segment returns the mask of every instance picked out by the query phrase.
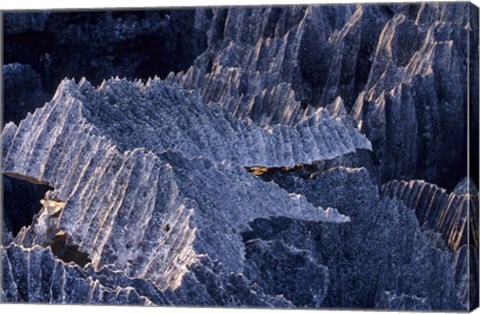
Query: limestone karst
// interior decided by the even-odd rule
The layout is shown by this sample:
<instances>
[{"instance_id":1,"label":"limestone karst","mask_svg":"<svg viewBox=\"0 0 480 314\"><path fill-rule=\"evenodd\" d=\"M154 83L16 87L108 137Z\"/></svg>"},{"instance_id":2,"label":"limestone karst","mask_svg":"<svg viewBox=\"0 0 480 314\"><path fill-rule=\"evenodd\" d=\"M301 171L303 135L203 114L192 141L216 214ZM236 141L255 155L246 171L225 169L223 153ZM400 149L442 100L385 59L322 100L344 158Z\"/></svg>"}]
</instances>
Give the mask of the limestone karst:
<instances>
[{"instance_id":1,"label":"limestone karst","mask_svg":"<svg viewBox=\"0 0 480 314\"><path fill-rule=\"evenodd\" d=\"M301 5L282 7L207 7L181 10L159 9L124 11L42 12L3 12L3 119L1 138L4 201L2 227L2 302L327 308L458 311L470 310L478 306L478 8L466 2L440 3Z\"/></svg>"}]
</instances>

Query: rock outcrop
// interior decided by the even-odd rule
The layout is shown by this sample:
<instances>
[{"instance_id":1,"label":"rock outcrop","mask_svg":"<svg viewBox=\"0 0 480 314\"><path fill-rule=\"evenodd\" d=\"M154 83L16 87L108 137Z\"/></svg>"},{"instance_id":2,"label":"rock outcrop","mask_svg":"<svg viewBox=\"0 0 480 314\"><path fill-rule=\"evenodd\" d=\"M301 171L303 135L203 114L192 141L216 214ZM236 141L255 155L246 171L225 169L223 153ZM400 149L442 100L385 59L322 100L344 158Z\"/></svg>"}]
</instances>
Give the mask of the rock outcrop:
<instances>
[{"instance_id":1,"label":"rock outcrop","mask_svg":"<svg viewBox=\"0 0 480 314\"><path fill-rule=\"evenodd\" d=\"M18 124L26 115L28 112L33 113L35 109L43 105L48 99L44 93L42 85L40 80L40 76L28 65L15 63L11 64L2 65L3 87L3 96L4 112L2 124L2 129L5 122L13 122Z\"/></svg>"},{"instance_id":2,"label":"rock outcrop","mask_svg":"<svg viewBox=\"0 0 480 314\"><path fill-rule=\"evenodd\" d=\"M425 228L441 234L445 242L443 247L447 247L453 251L458 250L460 246L467 244L469 236L475 242L471 244L478 246L478 230L474 227L478 225L478 218L474 215L478 210L478 192L474 186L474 183L464 179L451 194L447 194L445 190L435 185L422 181L413 180L408 182L404 181L392 181L382 186L382 194L389 197L402 200L407 207L414 209L420 225ZM471 189L470 191L464 189L466 188Z\"/></svg>"},{"instance_id":3,"label":"rock outcrop","mask_svg":"<svg viewBox=\"0 0 480 314\"><path fill-rule=\"evenodd\" d=\"M68 304L116 304L153 305L149 299L141 295L132 287L123 288L117 285L113 287L106 286L77 266L72 264L66 264L56 258L49 249L44 249L37 246L28 249L12 244L2 250L2 301L17 302L51 303Z\"/></svg>"},{"instance_id":4,"label":"rock outcrop","mask_svg":"<svg viewBox=\"0 0 480 314\"><path fill-rule=\"evenodd\" d=\"M450 261L452 254L435 248L423 234L417 222L414 212L398 200L381 198L377 189L365 169L360 168L354 169L341 167L332 169L309 179L297 179L288 185L282 185L287 191L302 194L313 204L334 207L350 217L352 223L339 225L327 223L302 223L282 218L267 220L256 220L252 226L253 232L243 234L249 253L254 247L249 248L248 243L264 242L269 245L279 241L298 254L304 250L315 260L315 264L327 266L329 282L328 291L323 297L322 306L329 307L356 308L372 308L389 300L385 295L406 295L418 300L422 299L423 308L440 309L468 308L468 301L460 305ZM275 272L274 268L261 272L256 271L263 261L256 260L257 255L252 255L253 273L269 279L268 286L276 286L276 282L272 281L270 272ZM402 309L404 302L395 301L390 303L387 308ZM292 276L292 284L285 289L290 290L297 277ZM302 241L295 240L301 235L305 236ZM308 306L315 306L312 297ZM284 275L289 272L282 269L279 273ZM290 260L290 268L297 264Z\"/></svg>"},{"instance_id":5,"label":"rock outcrop","mask_svg":"<svg viewBox=\"0 0 480 314\"><path fill-rule=\"evenodd\" d=\"M203 10L156 10L112 11L32 12L4 12L4 34L5 38L4 53L4 62L29 64L41 77L48 96L52 96L60 82L66 77L86 77L95 84L99 84L104 79L117 75L131 79L152 77L156 75L164 77L171 71L179 71L188 68L196 57L204 51L207 41L205 33L196 27L196 18ZM204 23L208 22L211 10L205 8Z\"/></svg>"},{"instance_id":6,"label":"rock outcrop","mask_svg":"<svg viewBox=\"0 0 480 314\"><path fill-rule=\"evenodd\" d=\"M291 303L281 297L271 297L263 293L260 288L247 284L241 276L236 275L222 275L226 277L224 285L212 285L212 279L219 281L219 272L213 264L210 269L197 264L192 270L198 277L188 274L185 287L173 291L162 292L148 280L127 277L123 272L115 271L106 266L96 270L90 263L82 269L73 263L67 264L55 257L50 249L37 246L26 248L14 244L10 245L2 250L2 291L0 295L2 302L28 302L58 304L113 304L122 305L126 304L135 305L189 305L193 304L206 306L221 305L237 306L241 305L277 307L292 307Z\"/></svg>"},{"instance_id":7,"label":"rock outcrop","mask_svg":"<svg viewBox=\"0 0 480 314\"><path fill-rule=\"evenodd\" d=\"M4 87L5 119L1 139L5 202L2 226L2 302L80 303L206 306L294 307L458 311L478 306L478 8L467 3L317 5L282 7L233 7L121 12L15 12L4 14Z\"/></svg>"},{"instance_id":8,"label":"rock outcrop","mask_svg":"<svg viewBox=\"0 0 480 314\"><path fill-rule=\"evenodd\" d=\"M418 221L424 232L431 239L429 240L435 247L452 252L452 267L455 271L455 278L458 289L458 294L465 304L477 302L475 297L478 293L478 259L479 255L478 228L478 218L479 206L478 191L472 181L466 178L459 182L453 193L447 194L445 190L423 181L393 181L382 186L382 192L385 196L402 200L405 205L414 210ZM463 276L468 268L469 276Z\"/></svg>"},{"instance_id":9,"label":"rock outcrop","mask_svg":"<svg viewBox=\"0 0 480 314\"><path fill-rule=\"evenodd\" d=\"M468 65L471 61L470 68L478 68L478 58L467 61L471 54L479 53L474 42L478 42L478 10L465 3L457 3L450 5L440 3L432 5L422 3L414 19L402 14L397 14L385 25L378 42L366 87L359 95L352 110L352 114L358 125L371 141L374 148L373 158L378 165L382 183L395 179L409 179L420 178L451 190L459 180L467 175L467 125L469 106L478 107L478 95L472 94L468 100L469 85L479 78L470 75ZM469 36L474 33L472 41L473 45L469 45ZM477 147L473 143L472 152ZM478 164L478 158L473 163Z\"/></svg>"},{"instance_id":10,"label":"rock outcrop","mask_svg":"<svg viewBox=\"0 0 480 314\"><path fill-rule=\"evenodd\" d=\"M201 139L190 138L185 150L168 142L176 138L163 135L168 129L162 129L162 114L169 114L165 119L176 118L169 112L173 106L186 125L192 119L211 116L214 122L205 121L199 127L214 134L218 125L228 123L228 114L212 110L180 90L162 85L141 88L130 82L113 80L105 83L97 91L84 81L78 85L65 80L52 101L22 121L18 127L11 123L6 126L2 136L4 173L11 176L49 184L55 191L47 193L42 209L31 226L20 231L14 242L27 247L36 245L52 246L59 242L58 235L66 235L65 244L73 249L87 254L95 267L111 266L129 276L149 279L161 290L174 290L182 285L182 280L192 267L208 267L200 263L208 257L215 261L227 279L230 273L242 274L243 269L243 247L239 231L248 230L248 223L256 218L280 216L315 221L349 222L349 218L330 208L326 210L309 204L303 196L289 193L246 172L243 167L229 160L220 160L193 148ZM244 151L241 157L283 161L273 148L261 156ZM255 129L245 124L238 123L230 130L237 130L238 137L248 138ZM129 137L124 135L124 128L136 125L145 131ZM111 120L107 123L99 114L106 113ZM159 118L144 121L136 119L151 116ZM228 132L219 132L225 139L229 140ZM263 144L270 134L264 131ZM277 145L288 144L279 140ZM173 128L174 124L165 122Z\"/></svg>"}]
</instances>

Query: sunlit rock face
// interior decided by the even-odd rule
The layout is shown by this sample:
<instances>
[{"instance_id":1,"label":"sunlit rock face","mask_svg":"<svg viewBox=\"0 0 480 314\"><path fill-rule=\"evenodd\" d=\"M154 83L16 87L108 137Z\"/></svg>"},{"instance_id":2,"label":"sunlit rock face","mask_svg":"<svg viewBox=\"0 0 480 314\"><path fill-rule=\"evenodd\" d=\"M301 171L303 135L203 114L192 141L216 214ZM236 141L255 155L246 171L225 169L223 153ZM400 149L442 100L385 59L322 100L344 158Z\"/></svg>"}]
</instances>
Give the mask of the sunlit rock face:
<instances>
[{"instance_id":1,"label":"sunlit rock face","mask_svg":"<svg viewBox=\"0 0 480 314\"><path fill-rule=\"evenodd\" d=\"M2 225L2 302L216 306L340 308L457 311L470 310L478 305L478 173L478 53L478 9L468 3L389 4L385 5L350 4L277 7L214 8L120 12L82 12L6 13L4 19L6 65L2 66L5 98L1 161L6 203ZM41 45L32 45L34 37L43 39Z\"/></svg>"},{"instance_id":2,"label":"sunlit rock face","mask_svg":"<svg viewBox=\"0 0 480 314\"><path fill-rule=\"evenodd\" d=\"M31 226L20 231L13 242L28 247L35 245L50 246L59 245L59 232L68 249L86 253L94 267L108 267L125 272L127 276L145 278L153 282L162 290L176 290L195 265L202 265L210 258L217 263L220 272L241 274L243 270L244 250L239 231L248 229L248 223L256 218L281 216L310 221L349 222L349 217L341 214L334 208L323 208L312 205L302 195L289 193L275 185L252 176L242 167L250 164L281 165L295 164L294 158L320 159L323 152L330 154L326 146L310 148L310 155L300 147L300 155L278 154L279 145L293 147L290 135L296 129L287 127L269 132L257 126L233 119L228 113L205 106L197 97L153 80L146 85L117 80L108 81L96 90L86 80L78 84L67 80L61 84L53 100L22 121L18 127L11 123L6 126L1 140L5 148L3 172L10 176L43 182L54 188L42 201L43 209L35 217ZM329 128L319 123L326 139L330 136L337 136L330 146L344 138L354 151L356 145L368 147L369 141L352 127L348 127L325 111L325 116L321 118ZM262 150L242 144L240 137L246 142L264 146ZM80 254L71 252L69 258L86 260ZM279 138L286 133L291 142ZM131 134L130 128L140 130Z\"/></svg>"}]
</instances>

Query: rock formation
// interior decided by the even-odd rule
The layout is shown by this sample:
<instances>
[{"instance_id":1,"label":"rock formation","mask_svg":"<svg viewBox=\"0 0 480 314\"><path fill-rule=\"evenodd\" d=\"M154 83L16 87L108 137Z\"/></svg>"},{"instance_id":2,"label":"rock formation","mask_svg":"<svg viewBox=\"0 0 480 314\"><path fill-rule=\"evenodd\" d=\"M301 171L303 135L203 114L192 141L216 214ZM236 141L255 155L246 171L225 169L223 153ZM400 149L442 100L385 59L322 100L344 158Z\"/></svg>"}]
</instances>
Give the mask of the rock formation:
<instances>
[{"instance_id":1,"label":"rock formation","mask_svg":"<svg viewBox=\"0 0 480 314\"><path fill-rule=\"evenodd\" d=\"M473 309L478 303L478 87L478 52L478 9L467 3L382 4L215 8L183 10L5 13L4 122L1 137L1 160L5 199L2 226L2 302L133 304L156 305L342 308L456 311ZM33 38L41 39L41 45L34 45Z\"/></svg>"},{"instance_id":2,"label":"rock formation","mask_svg":"<svg viewBox=\"0 0 480 314\"><path fill-rule=\"evenodd\" d=\"M455 270L456 276L456 283L459 288L458 295L467 303L469 297L475 298L478 293L478 245L478 216L479 206L478 191L473 183L466 178L460 182L452 193L448 194L441 188L423 181L392 181L382 187L382 193L389 197L394 197L403 201L406 206L414 210L418 221L434 246L443 250L448 250L453 252L452 266ZM471 274L467 277L462 276L463 269L471 268Z\"/></svg>"},{"instance_id":3,"label":"rock formation","mask_svg":"<svg viewBox=\"0 0 480 314\"><path fill-rule=\"evenodd\" d=\"M248 238L258 237L264 241L284 241L289 246L304 250L316 257L316 263L327 266L329 270L330 282L327 295L322 305L327 307L364 308L373 308L377 302L384 302L384 294L399 296L403 294L417 298L423 298L431 309L458 307L458 299L454 296L457 290L449 262L450 254L435 249L423 235L413 212L396 199L381 198L367 171L361 168L354 169L337 167L306 180L298 178L288 185L282 185L287 191L302 194L313 204L323 204L337 208L351 218L351 223L343 225L321 224L307 225L292 221L285 222L278 219L263 225L258 222L258 226ZM306 234L308 239L301 242L295 241L296 234ZM433 284L433 278L443 284Z\"/></svg>"},{"instance_id":4,"label":"rock formation","mask_svg":"<svg viewBox=\"0 0 480 314\"><path fill-rule=\"evenodd\" d=\"M26 249L12 244L2 250L2 260L3 282L2 299L10 301L44 303L54 303L123 304L152 305L151 301L137 292L134 287L123 288L119 286L111 287L106 286L77 266L72 264L66 264L56 258L49 249L44 249L37 246Z\"/></svg>"},{"instance_id":5,"label":"rock formation","mask_svg":"<svg viewBox=\"0 0 480 314\"><path fill-rule=\"evenodd\" d=\"M211 139L218 131L214 129L223 124L230 128L232 136L248 138L261 132L251 125L241 124L230 126L227 114L220 111L210 113L214 122L207 122L209 108L183 92L162 84L143 87L144 94L134 98L133 91L141 92L140 87L125 81L106 81L97 91L84 81L77 85L70 81L63 81L52 101L22 121L18 127L8 123L2 135L4 173L10 176L47 184L53 188L31 226L20 231L14 242L27 247L35 245L54 246L59 232L68 235L66 243L87 255L96 268L109 265L131 277L148 278L161 290L178 288L189 269L208 257L219 263L218 268L227 274L242 272L244 260L240 231L247 230L249 221L279 215L299 219L317 221L348 222L349 218L330 208L325 211L308 203L303 196L289 193L246 172L240 160L218 159L217 155L202 154L201 138L190 138L182 134L175 136L164 132L174 131L175 124L168 122L177 117L185 120L175 123L180 127L190 125L205 128L205 139ZM250 154L246 147L242 156L256 164L263 163L290 162L277 153L273 146L259 154L257 150ZM146 131L129 137L125 137L125 128L136 124ZM268 148L268 137L277 134L262 130L265 135L259 140ZM321 148L316 146L307 157L320 156ZM106 118L97 115L102 111L118 123L106 123ZM187 139L190 146L174 143L176 138ZM148 121L137 121L138 117L153 117L151 129ZM206 117L202 124L191 123L193 119L202 119L202 113ZM226 158L234 155L223 145ZM323 130L334 130L337 137L335 143L340 143L336 127ZM222 131L223 139L230 140L226 131ZM289 145L286 141L279 140L276 145ZM216 152L213 146L208 152Z\"/></svg>"},{"instance_id":6,"label":"rock formation","mask_svg":"<svg viewBox=\"0 0 480 314\"><path fill-rule=\"evenodd\" d=\"M28 112L33 113L36 108L44 104L47 99L43 90L39 75L28 65L14 63L1 66L2 67L4 102L4 121L9 122L14 122L18 124L25 116Z\"/></svg>"}]
</instances>

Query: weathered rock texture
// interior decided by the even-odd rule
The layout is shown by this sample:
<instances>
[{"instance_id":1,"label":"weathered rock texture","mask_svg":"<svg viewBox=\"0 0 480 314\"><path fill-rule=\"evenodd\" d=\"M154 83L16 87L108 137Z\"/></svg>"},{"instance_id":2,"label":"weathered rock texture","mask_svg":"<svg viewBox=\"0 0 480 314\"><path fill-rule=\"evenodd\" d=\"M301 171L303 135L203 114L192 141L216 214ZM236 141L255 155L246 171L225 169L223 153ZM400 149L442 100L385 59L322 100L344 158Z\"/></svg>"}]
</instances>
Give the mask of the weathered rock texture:
<instances>
[{"instance_id":1,"label":"weathered rock texture","mask_svg":"<svg viewBox=\"0 0 480 314\"><path fill-rule=\"evenodd\" d=\"M2 302L97 303L277 307L374 308L404 310L468 311L478 305L478 129L478 9L467 3L431 3L402 5L324 5L280 7L206 8L194 10L12 13L4 14L5 49L4 81L5 122L1 138L5 198L4 219L2 223Z\"/></svg>"},{"instance_id":2,"label":"weathered rock texture","mask_svg":"<svg viewBox=\"0 0 480 314\"><path fill-rule=\"evenodd\" d=\"M161 10L139 11L85 12L37 12L33 13L7 12L3 15L5 43L4 50L4 60L5 64L15 62L28 64L41 75L43 84L49 95L53 94L61 80L66 77L86 77L96 85L104 79L117 74L131 79L158 75L163 77L171 71L178 71L187 68L192 62L206 48L206 34L196 28L195 21L197 10ZM211 10L207 9L204 15L207 23Z\"/></svg>"},{"instance_id":3,"label":"weathered rock texture","mask_svg":"<svg viewBox=\"0 0 480 314\"><path fill-rule=\"evenodd\" d=\"M3 98L4 110L3 121L8 122L12 121L18 124L25 116L28 112L32 113L37 108L43 105L47 100L43 90L39 75L28 65L13 63L13 64L2 65L3 87Z\"/></svg>"},{"instance_id":4,"label":"weathered rock texture","mask_svg":"<svg viewBox=\"0 0 480 314\"><path fill-rule=\"evenodd\" d=\"M397 14L384 26L376 49L366 88L357 98L352 113L359 126L367 135L374 147L373 159L379 164L379 170L383 183L396 178L405 179L421 178L452 190L459 180L467 175L467 112L470 105L478 107L478 95L468 100L469 79L468 66L469 51L479 50L469 45L469 31L472 27L478 30L478 10L465 3L457 3L452 5L440 4L435 5L421 4L415 17L409 18L403 14ZM478 66L478 57L471 66ZM470 9L477 11L469 15Z\"/></svg>"},{"instance_id":5,"label":"weathered rock texture","mask_svg":"<svg viewBox=\"0 0 480 314\"><path fill-rule=\"evenodd\" d=\"M253 233L246 234L248 239L258 238L264 241L283 241L287 247L292 246L297 250L304 250L316 258L316 263L328 266L330 282L327 295L321 304L326 307L371 308L378 302L385 302L385 295L405 295L424 300L425 304L434 309L459 307L459 302L456 293L461 287L456 286L450 260L452 253L437 250L422 233L417 222L414 212L396 199L381 199L375 186L364 169L353 169L339 167L325 172L307 180L298 178L293 183L281 186L291 192L302 194L313 204L323 204L336 207L351 218L351 224L337 225L323 223L311 225L283 219L276 219L270 222L257 222ZM392 301L389 307L401 309L402 302L397 303ZM296 241L298 234L308 235L303 242Z\"/></svg>"},{"instance_id":6,"label":"weathered rock texture","mask_svg":"<svg viewBox=\"0 0 480 314\"><path fill-rule=\"evenodd\" d=\"M454 252L453 256L452 265L456 273L456 282L459 289L458 294L466 304L469 297L473 296L472 301L478 293L478 250L479 246L478 239L478 216L479 206L478 191L473 183L465 179L460 182L452 193L448 194L441 188L423 181L392 181L382 187L382 193L389 197L394 197L403 201L406 206L414 210L419 223L435 246L443 250L447 249ZM470 269L470 275L464 277L464 269Z\"/></svg>"},{"instance_id":7,"label":"weathered rock texture","mask_svg":"<svg viewBox=\"0 0 480 314\"><path fill-rule=\"evenodd\" d=\"M174 290L181 286L186 273L196 274L191 268L200 267L198 277L215 267L220 281L234 280L229 274L236 273L242 285L244 250L239 232L248 228L248 222L260 217L283 216L299 219L317 221L348 222L349 218L330 208L325 211L308 203L303 196L288 193L247 173L243 167L228 160L220 159L199 150L201 139L183 135L167 136L163 135L175 126L167 121L176 117L168 111L174 107L178 118L187 126L190 120L208 116L205 111L212 111L193 96L189 97L183 91L160 84L144 87L124 81L113 80L105 82L97 91L84 80L78 85L71 81L64 81L51 102L22 121L18 127L11 123L6 126L1 138L4 151L3 170L6 175L48 184L56 190L46 195L42 210L36 217L31 227L23 229L16 237L15 242L27 247L35 245L52 246L59 241L58 234L67 234L66 245L86 254L96 268L106 266L125 272L126 276L150 279L161 291ZM240 122L231 127L228 114L218 110L216 115L212 112L213 123L206 120L199 126L204 129L206 139L216 132L215 127L226 125L233 135L247 139L257 132L266 135L257 141L268 147L268 136L276 135ZM246 150L239 156L258 163L291 162L278 155L278 146L260 153ZM144 127L150 124L137 118L156 116L158 120L151 119L152 127L131 137L125 136L125 127ZM189 145L175 145L169 142L181 137L187 138ZM245 293L252 293L253 303L239 299L247 305L258 305L254 293L246 287ZM118 123L107 123L98 112L105 112ZM316 147L307 158L317 155L320 149ZM218 132L229 142L229 132ZM232 155L223 144L227 158ZM163 128L162 117L170 128ZM185 303L202 304L193 299ZM277 145L284 145L289 142L279 140ZM130 110L139 112L124 115Z\"/></svg>"},{"instance_id":8,"label":"weathered rock texture","mask_svg":"<svg viewBox=\"0 0 480 314\"><path fill-rule=\"evenodd\" d=\"M49 249L44 249L37 246L26 249L12 244L2 250L2 270L3 276L2 283L3 287L2 294L2 300L22 302L73 304L75 303L102 304L106 303L113 304L151 305L152 303L149 299L141 295L132 287L123 288L118 285L111 287L104 285L94 276L89 275L86 271L73 264L66 264L56 258Z\"/></svg>"},{"instance_id":9,"label":"weathered rock texture","mask_svg":"<svg viewBox=\"0 0 480 314\"><path fill-rule=\"evenodd\" d=\"M409 182L401 181L393 181L382 186L382 193L389 197L395 197L403 201L406 206L415 210L416 215L420 225L437 233L440 233L445 242L445 246L455 251L461 246L467 244L469 235L474 239L478 239L478 231L474 226L479 224L475 216L470 215L478 211L478 192L471 182L465 183L464 187L472 188L472 191L462 191L463 182L459 182L459 187L449 194L443 189L423 181L414 181Z\"/></svg>"},{"instance_id":10,"label":"weathered rock texture","mask_svg":"<svg viewBox=\"0 0 480 314\"><path fill-rule=\"evenodd\" d=\"M378 176L383 184L393 179L423 179L451 190L460 179L466 176L467 85L478 86L478 49L469 49L478 45L478 10L467 3L437 3L409 5L330 5L265 8L209 8L194 10L135 11L131 12L5 13L5 62L27 63L39 73L49 96L64 77L85 77L95 84L115 75L130 78L166 77L168 82L199 91L206 103L214 102L228 109L235 117L248 117L261 126L299 123L340 96L348 111L376 148L370 156L378 169ZM472 140L472 166L475 171L478 161L478 143ZM470 103L478 104L478 91L470 88ZM471 119L472 130L478 129L477 119ZM469 109L478 114L477 105Z\"/></svg>"}]
</instances>

